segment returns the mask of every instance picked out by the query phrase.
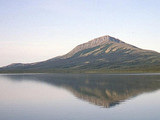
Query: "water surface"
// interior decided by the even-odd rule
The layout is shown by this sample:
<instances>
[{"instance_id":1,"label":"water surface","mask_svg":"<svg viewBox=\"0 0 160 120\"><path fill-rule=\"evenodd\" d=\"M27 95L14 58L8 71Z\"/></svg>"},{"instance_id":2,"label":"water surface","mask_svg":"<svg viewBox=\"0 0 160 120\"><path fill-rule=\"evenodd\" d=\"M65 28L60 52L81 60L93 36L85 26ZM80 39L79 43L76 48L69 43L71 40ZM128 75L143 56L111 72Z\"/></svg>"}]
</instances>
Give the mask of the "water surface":
<instances>
[{"instance_id":1,"label":"water surface","mask_svg":"<svg viewBox=\"0 0 160 120\"><path fill-rule=\"evenodd\" d=\"M160 120L160 113L159 115L160 107L160 74L120 74L12 74L8 75L0 75L0 120L107 120L105 119L112 120Z\"/></svg>"}]
</instances>

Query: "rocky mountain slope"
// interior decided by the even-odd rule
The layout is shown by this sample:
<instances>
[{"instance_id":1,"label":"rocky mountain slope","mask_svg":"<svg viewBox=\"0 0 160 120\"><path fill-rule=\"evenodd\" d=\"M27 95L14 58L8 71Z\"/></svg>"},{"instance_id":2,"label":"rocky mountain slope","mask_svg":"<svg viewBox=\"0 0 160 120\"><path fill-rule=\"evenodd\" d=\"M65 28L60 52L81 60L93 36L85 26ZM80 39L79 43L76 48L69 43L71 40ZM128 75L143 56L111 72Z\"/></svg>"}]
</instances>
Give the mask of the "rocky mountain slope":
<instances>
[{"instance_id":1,"label":"rocky mountain slope","mask_svg":"<svg viewBox=\"0 0 160 120\"><path fill-rule=\"evenodd\" d=\"M108 36L104 36L97 38L96 38L86 43L79 45L72 50L68 53L62 56L57 57L46 61L29 64L23 64L19 63L10 65L2 68L0 70L2 72L159 72L160 70L160 53L154 51L141 49L132 45L126 43L116 38L106 35Z\"/></svg>"}]
</instances>

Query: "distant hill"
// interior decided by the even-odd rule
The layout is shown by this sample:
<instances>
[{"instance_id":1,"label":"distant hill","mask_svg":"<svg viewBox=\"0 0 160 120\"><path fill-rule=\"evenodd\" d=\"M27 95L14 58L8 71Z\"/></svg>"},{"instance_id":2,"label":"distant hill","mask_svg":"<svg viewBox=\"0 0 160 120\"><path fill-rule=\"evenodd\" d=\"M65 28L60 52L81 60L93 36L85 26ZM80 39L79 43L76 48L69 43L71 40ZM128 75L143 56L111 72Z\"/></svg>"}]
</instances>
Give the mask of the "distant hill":
<instances>
[{"instance_id":1,"label":"distant hill","mask_svg":"<svg viewBox=\"0 0 160 120\"><path fill-rule=\"evenodd\" d=\"M49 60L40 62L28 64L17 63L13 64L0 68L0 72L12 72L45 72L70 72L81 73L79 72L86 73L101 73L118 72L116 73L123 72L160 72L160 53L154 51L141 49L132 45L126 43L116 38L106 35L108 36L104 36L97 38L96 38L86 43L82 44L79 45L72 50L68 53L62 56L57 57L50 59Z\"/></svg>"}]
</instances>

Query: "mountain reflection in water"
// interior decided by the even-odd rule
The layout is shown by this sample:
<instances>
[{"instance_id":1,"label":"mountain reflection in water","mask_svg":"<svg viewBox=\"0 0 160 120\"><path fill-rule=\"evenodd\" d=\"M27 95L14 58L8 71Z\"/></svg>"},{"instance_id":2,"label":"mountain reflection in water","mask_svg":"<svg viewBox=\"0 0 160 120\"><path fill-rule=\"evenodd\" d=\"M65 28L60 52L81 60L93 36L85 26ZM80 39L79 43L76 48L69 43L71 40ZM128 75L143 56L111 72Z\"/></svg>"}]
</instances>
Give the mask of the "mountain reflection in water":
<instances>
[{"instance_id":1,"label":"mountain reflection in water","mask_svg":"<svg viewBox=\"0 0 160 120\"><path fill-rule=\"evenodd\" d=\"M146 92L151 92L159 89L160 87L160 75L147 75L143 74L139 75L119 75L109 74L111 75L103 74L16 74L14 75L4 75L4 77L7 77L12 80L16 81L31 80L35 81L44 82L48 84L56 86L61 87L68 90L72 93L78 98L96 105L106 107L106 108L114 106L128 99L136 96Z\"/></svg>"}]
</instances>

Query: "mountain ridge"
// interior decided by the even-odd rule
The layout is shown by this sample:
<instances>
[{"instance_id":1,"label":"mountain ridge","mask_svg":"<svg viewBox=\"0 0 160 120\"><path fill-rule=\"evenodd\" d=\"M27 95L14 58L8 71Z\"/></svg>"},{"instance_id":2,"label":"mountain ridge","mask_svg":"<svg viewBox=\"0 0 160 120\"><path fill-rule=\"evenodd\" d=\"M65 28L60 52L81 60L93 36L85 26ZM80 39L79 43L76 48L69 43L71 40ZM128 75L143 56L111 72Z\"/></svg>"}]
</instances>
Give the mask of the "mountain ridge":
<instances>
[{"instance_id":1,"label":"mountain ridge","mask_svg":"<svg viewBox=\"0 0 160 120\"><path fill-rule=\"evenodd\" d=\"M111 42L124 43L124 42L116 38L112 37L108 35L104 36L96 38L95 38L85 43L81 44L77 46L72 50L68 53L67 53L65 58L67 58L76 53L77 52L81 51L82 50L90 48L95 47L99 45L102 45L108 42L108 43Z\"/></svg>"}]
</instances>

